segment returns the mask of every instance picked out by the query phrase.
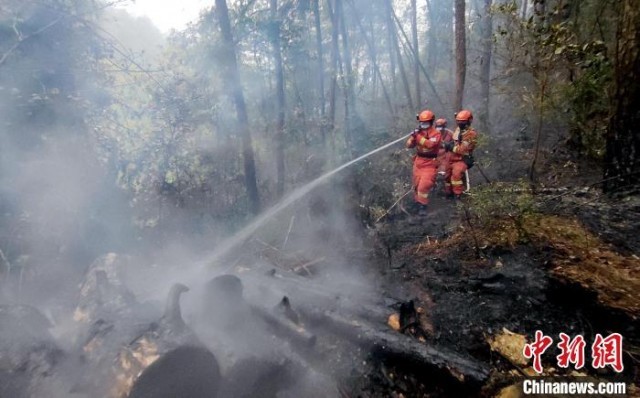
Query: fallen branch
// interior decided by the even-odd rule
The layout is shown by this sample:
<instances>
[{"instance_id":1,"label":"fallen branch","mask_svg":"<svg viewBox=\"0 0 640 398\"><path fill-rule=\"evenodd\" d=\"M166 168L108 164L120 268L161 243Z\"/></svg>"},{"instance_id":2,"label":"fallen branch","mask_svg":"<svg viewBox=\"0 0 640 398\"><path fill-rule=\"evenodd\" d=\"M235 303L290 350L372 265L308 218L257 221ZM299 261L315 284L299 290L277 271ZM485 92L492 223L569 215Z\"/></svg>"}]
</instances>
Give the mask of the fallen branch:
<instances>
[{"instance_id":1,"label":"fallen branch","mask_svg":"<svg viewBox=\"0 0 640 398\"><path fill-rule=\"evenodd\" d=\"M324 261L326 257L322 257L317 259L306 262L293 268L293 272L297 273L301 270L305 270L308 274L311 274L308 268L307 267L311 266Z\"/></svg>"},{"instance_id":2,"label":"fallen branch","mask_svg":"<svg viewBox=\"0 0 640 398\"><path fill-rule=\"evenodd\" d=\"M475 165L476 168L484 178L487 183L491 183L491 180L487 177L482 168L477 162Z\"/></svg>"},{"instance_id":3,"label":"fallen branch","mask_svg":"<svg viewBox=\"0 0 640 398\"><path fill-rule=\"evenodd\" d=\"M383 218L387 215L388 215L391 210L405 197L410 193L413 192L414 188L413 187L410 189L404 194L395 202L392 205L392 206L387 209L384 214L379 217L375 222L376 223L377 223Z\"/></svg>"}]
</instances>

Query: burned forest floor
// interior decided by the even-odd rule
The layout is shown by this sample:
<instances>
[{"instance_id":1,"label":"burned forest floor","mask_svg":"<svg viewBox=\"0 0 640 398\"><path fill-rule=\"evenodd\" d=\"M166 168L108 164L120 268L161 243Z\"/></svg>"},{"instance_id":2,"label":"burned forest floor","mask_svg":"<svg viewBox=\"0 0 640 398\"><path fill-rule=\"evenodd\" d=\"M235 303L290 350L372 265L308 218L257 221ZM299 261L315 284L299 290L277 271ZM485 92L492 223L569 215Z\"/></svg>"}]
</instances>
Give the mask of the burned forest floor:
<instances>
[{"instance_id":1,"label":"burned forest floor","mask_svg":"<svg viewBox=\"0 0 640 398\"><path fill-rule=\"evenodd\" d=\"M459 201L448 200L435 188L427 215L417 215L407 194L389 210L373 212L362 204L362 193L347 176L340 185L324 186L264 225L223 256L212 260L210 243L199 252L170 249L149 253L110 253L96 259L82 274L69 281L62 297L44 302L0 303L0 397L135 397L134 392L161 386L169 373L162 366L193 370L210 391L200 396L237 397L519 397L523 380L537 375L522 351L539 330L555 341L542 357L543 376L593 382L610 381L626 383L628 396L639 396L640 372L640 196L607 197L588 180L578 186L538 188L535 192L524 183L490 183L477 185ZM623 372L614 372L610 366L595 370L591 363L591 345L598 336L611 336L614 332L623 336ZM556 358L560 333L584 337L586 365L579 369L560 367Z\"/></svg>"},{"instance_id":2,"label":"burned forest floor","mask_svg":"<svg viewBox=\"0 0 640 398\"><path fill-rule=\"evenodd\" d=\"M523 378L537 375L522 354L525 342L531 342L537 329L554 339L554 344L543 356L544 376L571 376L577 380L620 381L627 382L629 396L640 394L640 335L638 319L640 313L640 197L609 198L593 187L550 188L534 192L522 184L489 184L478 188L456 203L439 195L433 198L428 216L417 216L408 211L397 211L375 225L376 253L375 262L383 295L404 302L411 301L416 308L417 322L405 331L426 343L467 355L490 367L490 375L485 381L453 395L516 397ZM379 382L371 396L452 396L452 385L438 385L438 381L427 372L398 363L381 367L371 376ZM624 371L619 374L609 369L592 369L590 359L590 348L596 334L606 335L619 332L624 338L623 352ZM579 370L559 368L556 358L559 333L584 336L586 343L586 366Z\"/></svg>"},{"instance_id":3,"label":"burned forest floor","mask_svg":"<svg viewBox=\"0 0 640 398\"><path fill-rule=\"evenodd\" d=\"M449 397L453 396L520 397L523 379L538 376L521 351L538 330L554 339L554 343L542 357L543 376L562 377L591 382L610 381L626 383L628 396L640 395L640 338L638 318L640 314L640 201L640 197L610 198L592 186L544 188L533 193L528 185L519 183L496 183L477 186L459 202L446 199L440 192L434 191L427 215L417 215L408 196L383 216L374 217L345 233L345 225L337 225L323 199L312 203L308 226L313 224L315 240L307 249L300 250L301 229L292 215L283 244L257 238L236 267L242 280L251 280L251 272L240 264L255 264L256 254L264 263L259 272L271 272L276 280L289 279L291 274L298 274L293 287L287 283L280 291L286 293L317 339L310 361L335 380L341 397ZM595 370L591 365L591 345L597 334L607 336L613 333L622 334L624 372L616 373L610 367ZM556 359L559 333L584 336L586 365L582 369L560 368ZM344 269L362 273L359 284ZM342 220L350 216L342 214L336 218Z\"/></svg>"}]
</instances>

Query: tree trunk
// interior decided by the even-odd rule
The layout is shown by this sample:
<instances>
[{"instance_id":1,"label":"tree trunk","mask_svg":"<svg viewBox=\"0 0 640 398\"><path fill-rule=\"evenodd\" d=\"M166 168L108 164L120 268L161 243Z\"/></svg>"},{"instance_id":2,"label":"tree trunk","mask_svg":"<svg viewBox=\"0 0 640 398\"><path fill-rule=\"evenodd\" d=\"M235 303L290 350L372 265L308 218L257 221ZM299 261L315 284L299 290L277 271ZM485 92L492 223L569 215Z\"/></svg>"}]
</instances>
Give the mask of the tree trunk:
<instances>
[{"instance_id":1,"label":"tree trunk","mask_svg":"<svg viewBox=\"0 0 640 398\"><path fill-rule=\"evenodd\" d=\"M492 31L492 17L491 12L492 0L484 0L484 10L482 18L482 62L480 70L481 88L480 96L481 98L481 106L479 114L481 125L484 131L488 131L490 126L490 116L489 112L490 103L491 69L492 47L493 42Z\"/></svg>"},{"instance_id":2,"label":"tree trunk","mask_svg":"<svg viewBox=\"0 0 640 398\"><path fill-rule=\"evenodd\" d=\"M312 0L312 8L314 16L314 21L316 37L316 48L318 64L317 63L318 73L318 83L321 118L325 116L326 107L324 95L325 95L324 80L324 54L322 42L322 36L321 19L319 7L319 0Z\"/></svg>"},{"instance_id":3,"label":"tree trunk","mask_svg":"<svg viewBox=\"0 0 640 398\"><path fill-rule=\"evenodd\" d=\"M635 0L625 0L620 2L619 24L616 39L615 68L614 72L615 82L612 110L613 117L610 119L607 139L604 174L605 180L604 188L606 192L613 193L636 186L640 183L640 134L637 129L640 124L640 12Z\"/></svg>"},{"instance_id":4,"label":"tree trunk","mask_svg":"<svg viewBox=\"0 0 640 398\"><path fill-rule=\"evenodd\" d=\"M389 74L391 78L392 89L393 97L397 99L398 87L396 72L397 68L396 63L396 59L394 43L396 39L395 30L391 28L392 24L389 23L389 14L384 7L382 19L386 22L387 28L387 39L388 43L387 47L389 55L389 67L390 69Z\"/></svg>"},{"instance_id":5,"label":"tree trunk","mask_svg":"<svg viewBox=\"0 0 640 398\"><path fill-rule=\"evenodd\" d=\"M237 63L235 44L233 38L229 18L226 0L215 0L216 9L224 44L223 49L223 55L221 61L226 64L226 72L230 89L230 93L235 104L239 125L239 133L242 142L245 180L246 189L250 204L251 211L256 215L260 210L260 202L256 178L256 174L255 161L245 100L243 95L242 86Z\"/></svg>"},{"instance_id":6,"label":"tree trunk","mask_svg":"<svg viewBox=\"0 0 640 398\"><path fill-rule=\"evenodd\" d=\"M546 13L546 5L545 0L533 0L533 5L534 19L536 23L540 27L546 27L547 22Z\"/></svg>"},{"instance_id":7,"label":"tree trunk","mask_svg":"<svg viewBox=\"0 0 640 398\"><path fill-rule=\"evenodd\" d=\"M338 40L339 32L339 28L336 16L331 2L336 0L327 0L328 10L332 24L332 35L331 58L331 80L329 106L329 116L328 125L330 133L332 134L335 127L336 104L338 69L339 45ZM333 147L334 143L332 138L331 142ZM335 152L330 155L335 155Z\"/></svg>"},{"instance_id":8,"label":"tree trunk","mask_svg":"<svg viewBox=\"0 0 640 398\"><path fill-rule=\"evenodd\" d=\"M411 6L412 10L411 19L412 39L415 59L414 60L414 77L416 92L416 101L418 108L422 107L421 95L420 72L420 67L419 46L417 28L417 0L411 0Z\"/></svg>"},{"instance_id":9,"label":"tree trunk","mask_svg":"<svg viewBox=\"0 0 640 398\"><path fill-rule=\"evenodd\" d=\"M389 111L392 117L394 114L394 108L392 103L377 61L377 56L375 47L375 43L369 38L361 22L356 14L356 21L364 39L370 56L374 71L374 80L379 79L380 83L387 106ZM371 29L372 34L375 32Z\"/></svg>"},{"instance_id":10,"label":"tree trunk","mask_svg":"<svg viewBox=\"0 0 640 398\"><path fill-rule=\"evenodd\" d=\"M528 17L527 16L528 0L523 0L522 4L521 17L522 20L524 20Z\"/></svg>"},{"instance_id":11,"label":"tree trunk","mask_svg":"<svg viewBox=\"0 0 640 398\"><path fill-rule=\"evenodd\" d=\"M392 0L387 0L385 3L387 7L386 17L387 21L387 26L391 35L390 39L395 53L397 57L398 66L405 91L408 103L410 109L415 110L413 102L409 83L402 59L402 55L400 49L398 41L398 36L396 31L394 22L393 17L393 5Z\"/></svg>"},{"instance_id":12,"label":"tree trunk","mask_svg":"<svg viewBox=\"0 0 640 398\"><path fill-rule=\"evenodd\" d=\"M429 73L433 75L436 71L436 59L437 61L436 52L436 39L437 31L435 26L436 24L436 17L434 13L434 6L430 0L426 0L426 8L427 12L426 16L428 23L428 28L426 36L426 58L425 65Z\"/></svg>"},{"instance_id":13,"label":"tree trunk","mask_svg":"<svg viewBox=\"0 0 640 398\"><path fill-rule=\"evenodd\" d=\"M531 188L535 190L536 176L536 166L540 152L540 146L543 139L544 110L546 90L547 88L548 74L543 72L542 81L540 82L538 108L538 115L536 139L533 157L529 172L529 177Z\"/></svg>"},{"instance_id":14,"label":"tree trunk","mask_svg":"<svg viewBox=\"0 0 640 398\"><path fill-rule=\"evenodd\" d=\"M453 75L455 69L453 60L454 48L453 40L454 36L453 22L454 22L453 2L432 1L426 0L429 23L428 35L426 39L428 44L426 56L427 58L427 66L430 76L442 75L445 82L452 82L455 80ZM440 84L441 88L448 91L453 91L453 86L442 86L443 82L441 80Z\"/></svg>"},{"instance_id":15,"label":"tree trunk","mask_svg":"<svg viewBox=\"0 0 640 398\"><path fill-rule=\"evenodd\" d=\"M271 22L272 29L270 33L273 49L273 54L275 67L277 110L277 119L275 139L276 147L275 155L276 159L277 180L276 189L276 193L277 197L281 197L284 192L285 166L284 151L285 103L284 80L282 58L280 43L280 19L278 15L277 0L270 0Z\"/></svg>"},{"instance_id":16,"label":"tree trunk","mask_svg":"<svg viewBox=\"0 0 640 398\"><path fill-rule=\"evenodd\" d=\"M339 22L343 46L343 56L342 58L346 75L344 95L345 95L345 141L348 155L351 155L352 151L352 137L351 135L353 127L352 118L356 117L355 105L354 78L352 67L352 62L347 30L345 22L343 4L343 0L336 0L335 12L337 22Z\"/></svg>"},{"instance_id":17,"label":"tree trunk","mask_svg":"<svg viewBox=\"0 0 640 398\"><path fill-rule=\"evenodd\" d=\"M454 111L456 112L462 109L466 71L466 37L465 14L465 0L455 0L455 21L456 61L456 84L454 104L455 109Z\"/></svg>"},{"instance_id":18,"label":"tree trunk","mask_svg":"<svg viewBox=\"0 0 640 398\"><path fill-rule=\"evenodd\" d=\"M326 145L326 134L325 117L326 109L325 98L324 75L324 55L322 43L322 38L321 21L319 7L319 0L311 0L313 9L315 29L316 33L316 46L318 61L318 85L320 106L321 126L321 136L323 147Z\"/></svg>"},{"instance_id":19,"label":"tree trunk","mask_svg":"<svg viewBox=\"0 0 640 398\"><path fill-rule=\"evenodd\" d=\"M433 95L441 108L439 112L444 112L445 110L444 104L435 87L428 73L425 68L420 61L411 43L404 30L400 21L395 14L395 12L392 12L394 18L397 26L400 32L405 40L406 46L409 51L413 56L420 70L422 70L424 76L427 82L431 88ZM428 106L433 110L437 109L432 105Z\"/></svg>"}]
</instances>

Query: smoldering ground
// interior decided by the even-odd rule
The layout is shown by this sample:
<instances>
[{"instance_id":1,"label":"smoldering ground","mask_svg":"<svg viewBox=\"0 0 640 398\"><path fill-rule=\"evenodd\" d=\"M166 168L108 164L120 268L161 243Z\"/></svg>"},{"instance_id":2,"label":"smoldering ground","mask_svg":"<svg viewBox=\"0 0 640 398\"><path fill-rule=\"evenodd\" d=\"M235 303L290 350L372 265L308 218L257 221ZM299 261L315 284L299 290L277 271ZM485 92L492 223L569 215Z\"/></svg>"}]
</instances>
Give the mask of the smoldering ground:
<instances>
[{"instance_id":1,"label":"smoldering ground","mask_svg":"<svg viewBox=\"0 0 640 398\"><path fill-rule=\"evenodd\" d=\"M48 291L47 298L66 303L67 308L56 307L53 331L56 338L46 337L56 347L65 347L63 358L50 365L55 378L43 378L37 389L58 388L61 396L70 391L79 396L94 388L104 390L104 386L87 385L87 377L97 374L86 370L87 362L97 361L96 369L115 349L130 344L145 327L155 330L153 324L165 318L162 314L162 304L171 285L180 280L193 280L193 291L186 294L183 307L187 324L195 330L198 342L215 354L226 381L221 394L228 396L254 396L257 390L275 393L327 396L328 392L335 391L335 381L322 373L329 368L316 363L311 367L307 358L300 357L285 337L277 337L273 330L250 309L252 301L268 309L276 306L289 289L277 288L270 292L268 271L292 264L265 254L267 250L284 251L277 248L286 231L274 229L275 240L264 236L254 237L241 248L244 252L232 251L223 261L233 261L232 267L225 266L225 271L237 273L242 279L240 293L224 292L207 298L207 284L197 284L197 278L188 274L194 269L200 270L202 283L219 272L220 264L212 264L209 274L193 266L198 262L184 254L189 248L157 248L155 259L165 259L147 264L143 255L112 254L98 259L83 275L85 282L70 288L75 294L58 291L64 298ZM353 259L341 258L336 242L340 240L351 245L343 248L347 253L359 239L353 230L333 222L325 225L327 218L336 221L345 215L335 211L336 206L328 205L309 213L307 206L301 206L290 216L304 219L300 226L286 230L288 250L298 249L304 259L323 258L314 266L310 263L303 273L322 275L317 287L328 295L342 295L353 300L370 288ZM26 279L22 288L26 297L37 298L29 293L31 279ZM338 275L331 272L339 268L352 270ZM54 313L48 305L41 305L50 314ZM26 353L35 347L24 347ZM102 348L94 348L97 340ZM295 302L307 305L315 303Z\"/></svg>"},{"instance_id":2,"label":"smoldering ground","mask_svg":"<svg viewBox=\"0 0 640 398\"><path fill-rule=\"evenodd\" d=\"M44 123L23 124L16 130L13 120L4 131L2 153L3 224L7 226L3 242L2 302L7 309L26 304L45 314L47 323L27 324L28 314L7 315L6 326L15 321L16 330L6 331L1 352L4 358L15 358L2 369L3 394L37 396L88 396L105 388L87 381L104 375L99 367L111 361L107 357L120 347L125 347L140 333L162 318L164 302L171 286L176 282L188 280L193 290L185 295L184 316L198 334L201 343L217 355L225 377L236 381L223 387L229 396L249 395L264 384L266 379L279 374L270 391L295 396L302 392L327 396L327 391L335 391L335 383L321 372L310 367L305 359L299 358L285 340L277 339L267 325L257 320L248 320L249 324L230 330L220 329L203 315L202 292L206 281L222 271L239 272L253 268L261 272L291 264L268 255L267 250L296 253L303 263L292 264L297 266L317 260L297 271L324 278L324 288L335 293L369 288L356 263L343 254L361 244L356 220L340 199L345 193L325 185L312 194L312 199L281 216L223 259L224 263L209 264L210 272L198 266L216 244L220 231L205 236L171 232L174 225L165 223L161 245L142 235L131 220L134 215L128 195L114 185L112 172L99 160L92 140L82 137L85 125L74 117L74 123L54 112ZM248 297L260 297L259 284L243 277L244 290ZM269 307L277 304L283 291L278 291L263 304ZM100 340L103 348L89 355L87 344ZM94 283L95 291L83 298L83 288ZM83 319L81 315L88 308L95 317ZM10 98L2 109L13 110ZM242 314L233 312L226 317L242 318ZM26 138L36 141L34 145L25 145ZM254 382L244 383L250 373ZM189 221L177 220L181 227ZM335 290L327 284L334 280ZM90 364L95 354L97 364ZM19 369L20 377L12 369Z\"/></svg>"}]
</instances>

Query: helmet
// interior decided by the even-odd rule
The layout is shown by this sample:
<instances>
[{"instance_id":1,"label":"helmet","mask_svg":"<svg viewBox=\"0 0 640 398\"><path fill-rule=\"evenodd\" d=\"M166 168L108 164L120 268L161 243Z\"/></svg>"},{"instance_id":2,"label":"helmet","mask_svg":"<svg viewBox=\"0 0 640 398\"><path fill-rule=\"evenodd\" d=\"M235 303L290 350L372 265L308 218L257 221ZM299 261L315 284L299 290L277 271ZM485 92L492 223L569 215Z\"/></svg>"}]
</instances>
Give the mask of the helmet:
<instances>
[{"instance_id":1,"label":"helmet","mask_svg":"<svg viewBox=\"0 0 640 398\"><path fill-rule=\"evenodd\" d=\"M447 120L443 118L440 118L436 120L435 125L436 128L441 127L443 128L447 126Z\"/></svg>"},{"instance_id":2,"label":"helmet","mask_svg":"<svg viewBox=\"0 0 640 398\"><path fill-rule=\"evenodd\" d=\"M473 119L473 117L472 113L468 110L460 110L456 115L456 122L464 122L471 123Z\"/></svg>"},{"instance_id":3,"label":"helmet","mask_svg":"<svg viewBox=\"0 0 640 398\"><path fill-rule=\"evenodd\" d=\"M433 122L433 121L435 118L435 116L433 112L429 110L425 110L419 113L418 118L417 118L419 122Z\"/></svg>"}]
</instances>

